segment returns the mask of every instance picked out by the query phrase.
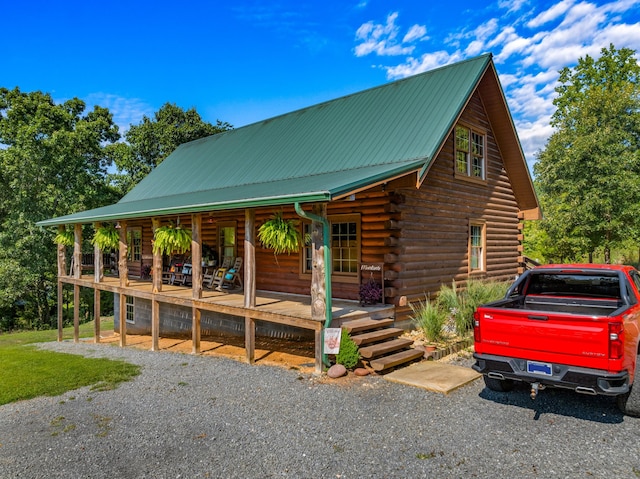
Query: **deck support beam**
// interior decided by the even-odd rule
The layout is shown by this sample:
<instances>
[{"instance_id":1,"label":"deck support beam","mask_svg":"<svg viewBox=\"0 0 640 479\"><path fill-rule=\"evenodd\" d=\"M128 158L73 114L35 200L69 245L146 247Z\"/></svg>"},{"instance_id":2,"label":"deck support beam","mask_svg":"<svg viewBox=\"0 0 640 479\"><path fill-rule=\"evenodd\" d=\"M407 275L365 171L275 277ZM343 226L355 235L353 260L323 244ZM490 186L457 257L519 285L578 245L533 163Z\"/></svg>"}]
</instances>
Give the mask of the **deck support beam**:
<instances>
[{"instance_id":1,"label":"deck support beam","mask_svg":"<svg viewBox=\"0 0 640 479\"><path fill-rule=\"evenodd\" d=\"M201 351L201 310L195 306L192 306L192 354L199 354Z\"/></svg>"},{"instance_id":2,"label":"deck support beam","mask_svg":"<svg viewBox=\"0 0 640 479\"><path fill-rule=\"evenodd\" d=\"M151 301L151 324L152 338L151 351L159 351L159 328L160 304L157 300L153 299Z\"/></svg>"}]
</instances>

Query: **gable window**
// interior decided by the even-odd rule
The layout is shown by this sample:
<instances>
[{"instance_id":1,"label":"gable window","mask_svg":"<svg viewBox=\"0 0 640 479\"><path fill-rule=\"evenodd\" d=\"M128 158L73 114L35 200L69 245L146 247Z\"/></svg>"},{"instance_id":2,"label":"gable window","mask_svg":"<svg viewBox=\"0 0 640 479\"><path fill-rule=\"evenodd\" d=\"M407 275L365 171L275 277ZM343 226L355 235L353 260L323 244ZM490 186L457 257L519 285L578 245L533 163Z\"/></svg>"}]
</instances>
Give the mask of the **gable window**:
<instances>
[{"instance_id":1,"label":"gable window","mask_svg":"<svg viewBox=\"0 0 640 479\"><path fill-rule=\"evenodd\" d=\"M457 125L455 131L455 171L457 176L458 175L485 180L485 135L464 126Z\"/></svg>"},{"instance_id":2,"label":"gable window","mask_svg":"<svg viewBox=\"0 0 640 479\"><path fill-rule=\"evenodd\" d=\"M331 244L332 274L339 278L356 278L358 274L358 263L360 259L360 219L359 215L341 215L337 216L329 217L331 235L330 236ZM311 273L312 269L312 246L310 242L305 244L302 250L302 273ZM311 232L311 223L304 222L302 227L303 237L308 238Z\"/></svg>"},{"instance_id":3,"label":"gable window","mask_svg":"<svg viewBox=\"0 0 640 479\"><path fill-rule=\"evenodd\" d=\"M469 229L468 251L469 257L469 272L472 273L485 271L485 259L486 257L485 252L486 248L485 225L484 223L476 222L477 223L471 222Z\"/></svg>"}]
</instances>

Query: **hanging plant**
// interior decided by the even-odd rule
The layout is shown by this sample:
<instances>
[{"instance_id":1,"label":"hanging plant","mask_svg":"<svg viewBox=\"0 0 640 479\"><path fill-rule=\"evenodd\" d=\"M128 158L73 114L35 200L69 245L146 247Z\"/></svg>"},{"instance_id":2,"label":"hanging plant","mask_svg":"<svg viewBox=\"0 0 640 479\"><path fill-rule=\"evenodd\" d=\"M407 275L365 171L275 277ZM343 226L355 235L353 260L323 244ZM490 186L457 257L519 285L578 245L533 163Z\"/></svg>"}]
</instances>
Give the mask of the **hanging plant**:
<instances>
[{"instance_id":1,"label":"hanging plant","mask_svg":"<svg viewBox=\"0 0 640 479\"><path fill-rule=\"evenodd\" d=\"M110 224L96 229L92 240L92 244L97 245L101 251L116 251L119 247L119 233L114 225Z\"/></svg>"},{"instance_id":2,"label":"hanging plant","mask_svg":"<svg viewBox=\"0 0 640 479\"><path fill-rule=\"evenodd\" d=\"M153 250L153 254L164 254L169 255L173 253L182 254L191 249L192 235L192 231L179 225L175 226L172 224L171 224L157 228L154 235Z\"/></svg>"},{"instance_id":3,"label":"hanging plant","mask_svg":"<svg viewBox=\"0 0 640 479\"><path fill-rule=\"evenodd\" d=\"M64 231L58 232L54 238L53 242L60 245L69 246L73 246L75 241L74 230L66 230Z\"/></svg>"},{"instance_id":4,"label":"hanging plant","mask_svg":"<svg viewBox=\"0 0 640 479\"><path fill-rule=\"evenodd\" d=\"M294 220L285 220L282 216L282 212L277 212L272 215L270 219L260 226L258 233L258 237L262 244L265 248L274 250L274 255L285 253L289 254L293 252L298 252L301 244L301 235L298 226L298 221Z\"/></svg>"}]
</instances>

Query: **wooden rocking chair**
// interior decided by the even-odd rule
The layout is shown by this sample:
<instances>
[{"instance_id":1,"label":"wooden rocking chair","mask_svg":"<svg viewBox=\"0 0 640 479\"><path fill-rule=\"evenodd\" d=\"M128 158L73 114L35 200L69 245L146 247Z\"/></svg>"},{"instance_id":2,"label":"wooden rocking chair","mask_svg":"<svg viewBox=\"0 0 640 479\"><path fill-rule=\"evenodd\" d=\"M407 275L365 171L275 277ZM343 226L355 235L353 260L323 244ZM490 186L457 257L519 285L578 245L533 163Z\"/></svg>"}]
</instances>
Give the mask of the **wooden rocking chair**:
<instances>
[{"instance_id":1,"label":"wooden rocking chair","mask_svg":"<svg viewBox=\"0 0 640 479\"><path fill-rule=\"evenodd\" d=\"M214 286L214 282L216 278L223 277L226 272L231 266L234 257L225 256L222 263L219 268L215 269L212 273L208 272L203 275L203 285L211 290Z\"/></svg>"},{"instance_id":2,"label":"wooden rocking chair","mask_svg":"<svg viewBox=\"0 0 640 479\"><path fill-rule=\"evenodd\" d=\"M220 274L216 273L216 276L213 280L212 284L217 291L221 291L225 288L230 290L243 289L243 283L240 275L243 261L242 257L237 257L232 267Z\"/></svg>"}]
</instances>

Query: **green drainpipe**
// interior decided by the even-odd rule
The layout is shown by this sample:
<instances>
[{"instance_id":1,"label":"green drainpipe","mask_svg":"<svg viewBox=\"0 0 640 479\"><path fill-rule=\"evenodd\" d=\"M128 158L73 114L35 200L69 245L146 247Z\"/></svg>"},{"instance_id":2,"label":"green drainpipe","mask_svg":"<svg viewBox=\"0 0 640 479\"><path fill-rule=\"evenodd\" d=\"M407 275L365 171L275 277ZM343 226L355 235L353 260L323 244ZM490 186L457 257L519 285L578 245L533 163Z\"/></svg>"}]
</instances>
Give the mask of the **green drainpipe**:
<instances>
[{"instance_id":1,"label":"green drainpipe","mask_svg":"<svg viewBox=\"0 0 640 479\"><path fill-rule=\"evenodd\" d=\"M325 297L326 301L325 322L324 329L329 328L331 326L332 318L332 293L330 269L331 265L330 250L329 221L325 218L321 216L306 212L302 208L299 202L294 203L296 213L303 218L322 223L323 227L324 262L325 268ZM323 362L326 366L330 366L330 363L326 354L323 351ZM324 330L323 331L323 340L324 338Z\"/></svg>"}]
</instances>

